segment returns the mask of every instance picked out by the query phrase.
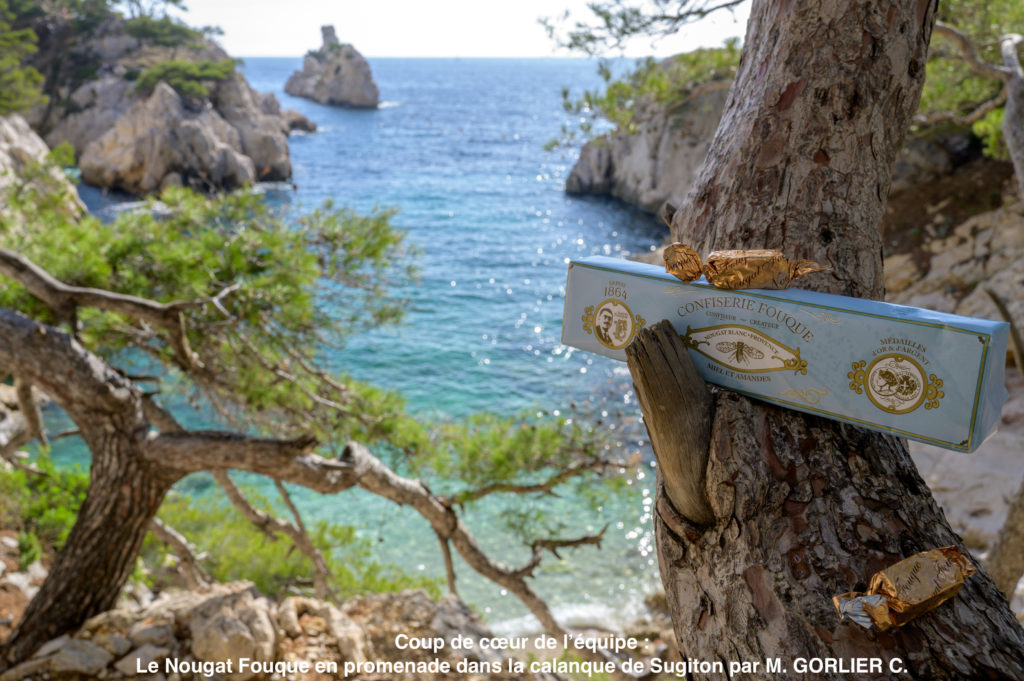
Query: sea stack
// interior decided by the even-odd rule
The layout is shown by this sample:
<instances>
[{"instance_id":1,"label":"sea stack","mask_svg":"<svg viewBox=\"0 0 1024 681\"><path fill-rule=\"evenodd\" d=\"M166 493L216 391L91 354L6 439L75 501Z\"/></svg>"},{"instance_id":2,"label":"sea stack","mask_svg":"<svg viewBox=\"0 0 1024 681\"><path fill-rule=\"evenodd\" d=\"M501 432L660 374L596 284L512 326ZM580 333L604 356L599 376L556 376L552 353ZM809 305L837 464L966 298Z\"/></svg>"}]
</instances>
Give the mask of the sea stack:
<instances>
[{"instance_id":1,"label":"sea stack","mask_svg":"<svg viewBox=\"0 0 1024 681\"><path fill-rule=\"evenodd\" d=\"M379 103L379 90L373 79L369 65L360 53L350 44L343 44L338 41L333 25L321 27L323 45L319 50L311 51L305 56L302 70L294 72L288 80L284 89L288 94L314 100L322 104L359 108L376 108Z\"/></svg>"}]
</instances>

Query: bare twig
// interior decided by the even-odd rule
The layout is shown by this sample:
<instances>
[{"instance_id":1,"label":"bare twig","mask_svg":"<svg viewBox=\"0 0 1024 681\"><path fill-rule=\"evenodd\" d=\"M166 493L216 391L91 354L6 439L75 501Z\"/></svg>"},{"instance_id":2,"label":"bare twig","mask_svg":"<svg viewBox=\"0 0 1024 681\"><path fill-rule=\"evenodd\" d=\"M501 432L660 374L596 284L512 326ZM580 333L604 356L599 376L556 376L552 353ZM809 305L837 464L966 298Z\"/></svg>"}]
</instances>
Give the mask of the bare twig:
<instances>
[{"instance_id":1,"label":"bare twig","mask_svg":"<svg viewBox=\"0 0 1024 681\"><path fill-rule=\"evenodd\" d=\"M626 465L621 462L617 462L605 460L592 460L577 463L562 470L543 481L532 484L494 483L452 496L448 501L463 505L495 493L531 494L531 493L552 494L554 488L580 474L589 471L601 471L611 468L620 468Z\"/></svg>"},{"instance_id":2,"label":"bare twig","mask_svg":"<svg viewBox=\"0 0 1024 681\"><path fill-rule=\"evenodd\" d=\"M972 125L986 116L987 114L1005 104L1007 99L1008 88L1004 86L996 97L984 102L978 106L969 114L961 116L951 111L945 111L915 114L914 123L921 125L933 125L939 123L951 123L955 125L964 127Z\"/></svg>"},{"instance_id":3,"label":"bare twig","mask_svg":"<svg viewBox=\"0 0 1024 681\"><path fill-rule=\"evenodd\" d=\"M438 535L438 539L440 544L445 567L446 577L449 593L457 596L456 583L456 575L452 558L451 549L448 538Z\"/></svg>"},{"instance_id":4,"label":"bare twig","mask_svg":"<svg viewBox=\"0 0 1024 681\"><path fill-rule=\"evenodd\" d=\"M294 544L312 563L314 570L313 584L317 597L337 599L329 587L330 572L325 559L320 551L314 545L289 494L280 481L275 478L275 485L295 519L295 524L277 518L254 507L247 499L231 478L226 469L212 472L215 478L228 497L232 504L248 520L271 539L276 539L275 534L282 534L290 538Z\"/></svg>"},{"instance_id":5,"label":"bare twig","mask_svg":"<svg viewBox=\"0 0 1024 681\"><path fill-rule=\"evenodd\" d=\"M596 545L599 549L608 526L606 525L600 532L593 534L571 539L538 539L531 543L532 555L529 561L522 566L513 570L514 574L522 578L531 577L543 558L543 551L548 550L557 558L562 559L557 550L564 548L571 548L586 545Z\"/></svg>"},{"instance_id":6,"label":"bare twig","mask_svg":"<svg viewBox=\"0 0 1024 681\"><path fill-rule=\"evenodd\" d=\"M169 547L179 560L180 572L186 583L187 588L194 589L207 585L212 581L209 576L202 568L199 562L203 556L197 555L193 546L181 533L164 523L158 518L154 517L151 521L150 531L162 542Z\"/></svg>"},{"instance_id":7,"label":"bare twig","mask_svg":"<svg viewBox=\"0 0 1024 681\"><path fill-rule=\"evenodd\" d=\"M330 575L330 570L322 553L316 548L309 535L300 513L294 504L290 495L281 480L275 479L275 486L292 515L294 519L294 533L288 533L295 544L307 557L312 563L314 570L314 589L317 597L321 599L329 598L333 600L338 599L329 587Z\"/></svg>"}]
</instances>

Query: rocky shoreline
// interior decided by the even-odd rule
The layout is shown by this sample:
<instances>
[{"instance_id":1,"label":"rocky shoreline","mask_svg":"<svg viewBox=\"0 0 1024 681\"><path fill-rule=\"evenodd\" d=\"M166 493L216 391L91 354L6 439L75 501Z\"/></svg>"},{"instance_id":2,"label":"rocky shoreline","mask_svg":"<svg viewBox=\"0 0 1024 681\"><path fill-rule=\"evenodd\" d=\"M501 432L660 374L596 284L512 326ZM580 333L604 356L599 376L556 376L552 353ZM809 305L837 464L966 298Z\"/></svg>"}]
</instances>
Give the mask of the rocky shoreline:
<instances>
[{"instance_id":1,"label":"rocky shoreline","mask_svg":"<svg viewBox=\"0 0 1024 681\"><path fill-rule=\"evenodd\" d=\"M86 71L51 68L47 84L49 102L30 111L26 118L51 148L65 141L73 147L84 182L105 188L114 188L137 194L148 194L176 184L204 191L229 190L258 181L288 180L292 171L287 138L292 129L313 130L316 125L295 111L282 111L275 96L254 91L226 53L209 39L170 48L128 35L125 20L115 16L87 35L77 36L66 57L89 65ZM54 37L58 30L41 38L39 61L42 66L58 58L50 53L67 46ZM160 72L166 74L149 90L144 81Z\"/></svg>"}]
</instances>

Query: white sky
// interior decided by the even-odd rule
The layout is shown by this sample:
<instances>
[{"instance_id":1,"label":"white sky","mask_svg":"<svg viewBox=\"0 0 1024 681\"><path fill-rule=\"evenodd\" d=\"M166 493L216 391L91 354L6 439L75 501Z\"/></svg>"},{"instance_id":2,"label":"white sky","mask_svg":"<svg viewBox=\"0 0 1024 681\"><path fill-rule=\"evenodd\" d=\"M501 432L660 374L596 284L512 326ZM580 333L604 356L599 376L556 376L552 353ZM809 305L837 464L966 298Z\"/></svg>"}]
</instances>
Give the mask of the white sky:
<instances>
[{"instance_id":1,"label":"white sky","mask_svg":"<svg viewBox=\"0 0 1024 681\"><path fill-rule=\"evenodd\" d=\"M570 9L572 19L591 17L582 0L185 0L189 11L183 16L190 25L219 25L226 33L218 39L231 56L299 56L320 45L320 25L334 24L340 41L351 43L366 57L535 57L570 56L565 52L556 50L537 18L558 16ZM734 16L725 10L651 47L649 39L640 40L627 47L626 56L664 56L701 47L719 46L727 37L743 35L750 7L747 3Z\"/></svg>"}]
</instances>

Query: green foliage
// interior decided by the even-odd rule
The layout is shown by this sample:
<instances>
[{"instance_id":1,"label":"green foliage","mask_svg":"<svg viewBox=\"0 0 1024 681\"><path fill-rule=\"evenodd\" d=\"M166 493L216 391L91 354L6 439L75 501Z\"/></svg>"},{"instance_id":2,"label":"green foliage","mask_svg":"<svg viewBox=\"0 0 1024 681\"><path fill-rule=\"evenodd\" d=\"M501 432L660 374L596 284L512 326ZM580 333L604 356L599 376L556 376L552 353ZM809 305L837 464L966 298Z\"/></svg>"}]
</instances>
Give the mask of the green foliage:
<instances>
[{"instance_id":1,"label":"green foliage","mask_svg":"<svg viewBox=\"0 0 1024 681\"><path fill-rule=\"evenodd\" d=\"M1003 133L1003 127L1005 108L998 108L973 124L972 130L983 142L985 155L992 158L1007 161L1011 159L1005 144Z\"/></svg>"},{"instance_id":2,"label":"green foliage","mask_svg":"<svg viewBox=\"0 0 1024 681\"><path fill-rule=\"evenodd\" d=\"M206 494L198 499L173 493L162 506L159 516L164 522L182 533L194 543L198 552L207 556L200 562L216 581L252 580L263 594L280 594L289 586L308 579L313 570L306 556L294 548L287 537L272 539L260 531L231 507L223 495ZM324 555L331 573L331 588L341 599L367 593L398 591L409 588L424 588L437 598L440 594L439 581L406 573L396 566L380 563L372 558L372 542L358 537L353 527L320 521L309 528L311 540ZM149 574L156 574L168 558L167 549L150 535L143 550L142 559ZM243 491L247 499L259 509L280 517L287 517L287 509L277 508L250 487Z\"/></svg>"},{"instance_id":3,"label":"green foliage","mask_svg":"<svg viewBox=\"0 0 1024 681\"><path fill-rule=\"evenodd\" d=\"M146 95L150 94L159 82L164 81L184 97L206 97L209 93L207 83L211 81L221 81L231 77L235 70L236 61L229 58L218 61L202 60L193 62L184 60L171 60L159 63L145 70L139 75L135 88L135 92Z\"/></svg>"},{"instance_id":4,"label":"green foliage","mask_svg":"<svg viewBox=\"0 0 1024 681\"><path fill-rule=\"evenodd\" d=\"M649 58L638 61L634 69L621 78L615 78L608 62L602 62L598 71L605 85L603 90L586 91L579 99L572 99L567 88L562 90L563 106L567 112L578 118L577 128L563 128L561 139L548 143L549 148L574 142L577 136L588 137L593 136L596 119L602 118L615 125L617 131L632 135L637 132L645 114L649 114L651 110L676 110L686 104L702 85L717 81L731 82L735 74L741 52L739 39L728 39L722 48L705 48L660 61Z\"/></svg>"},{"instance_id":5,"label":"green foliage","mask_svg":"<svg viewBox=\"0 0 1024 681\"><path fill-rule=\"evenodd\" d=\"M25 532L19 532L17 536L19 558L18 565L18 570L24 570L43 557L42 547L37 536L33 534Z\"/></svg>"},{"instance_id":6,"label":"green foliage","mask_svg":"<svg viewBox=\"0 0 1024 681\"><path fill-rule=\"evenodd\" d=\"M165 15L157 19L150 16L143 15L129 19L125 23L125 33L141 41L152 44L169 47L186 46L195 46L201 43L203 36L201 32L190 27L178 20Z\"/></svg>"},{"instance_id":7,"label":"green foliage","mask_svg":"<svg viewBox=\"0 0 1024 681\"><path fill-rule=\"evenodd\" d=\"M623 48L629 40L637 36L662 37L673 33L683 26L700 20L717 10L730 9L742 4L745 0L595 0L587 3L587 8L594 15L585 21L577 20L572 28L565 30L562 25L569 19L568 10L561 18L547 18L539 20L551 38L561 47L591 55L600 54L610 49Z\"/></svg>"},{"instance_id":8,"label":"green foliage","mask_svg":"<svg viewBox=\"0 0 1024 681\"><path fill-rule=\"evenodd\" d=\"M247 193L203 196L177 187L107 224L89 216L76 221L42 198L11 202L19 218L0 225L0 243L25 255L62 281L171 303L178 301L188 345L203 368L189 367L164 328L93 308L78 309L79 341L128 373L160 374L163 395L185 393L194 406L215 410L232 428L281 436L313 434L323 455L337 454L353 438L374 448L374 453L400 470L431 478L431 486L457 504L467 505L485 493L516 491L528 494L514 505L537 509L516 523L519 536L559 530L558 520L546 517L538 500L570 484L593 485L600 472L617 471L620 465L598 427L583 427L577 419L540 414L520 419L481 414L463 423L424 423L409 414L400 395L362 383L326 365L325 349L344 343L350 334L401 320L404 307L400 292L415 280L414 252L405 243L405 235L391 226L392 210L379 209L363 216L329 204L291 219L268 208L259 196ZM209 537L211 550L233 555L230 575L243 576L256 567L268 585L280 584L307 570L301 562L282 564L281 551L268 551L258 535L225 552L221 549L238 530L211 530L206 526L220 511L203 507L191 518L167 517L168 521L193 539ZM367 548L354 540L351 529L322 526L315 529L318 542L350 551L339 558L339 586L366 584L377 568L354 568ZM66 324L19 285L8 282L0 291L0 304L54 325ZM381 568L376 588L407 582ZM75 248L53 248L54 243L75 244Z\"/></svg>"},{"instance_id":9,"label":"green foliage","mask_svg":"<svg viewBox=\"0 0 1024 681\"><path fill-rule=\"evenodd\" d=\"M89 479L87 473L78 467L56 466L44 450L32 463L40 473L33 473L18 468L0 474L0 526L18 530L20 559L25 566L61 548L74 522L78 509L85 497Z\"/></svg>"},{"instance_id":10,"label":"green foliage","mask_svg":"<svg viewBox=\"0 0 1024 681\"><path fill-rule=\"evenodd\" d=\"M15 15L10 11L8 0L0 0L0 116L30 108L46 101L41 89L43 77L36 69L26 64L26 59L37 51L37 35L30 29L13 30L11 22Z\"/></svg>"},{"instance_id":11,"label":"green foliage","mask_svg":"<svg viewBox=\"0 0 1024 681\"><path fill-rule=\"evenodd\" d=\"M925 87L922 93L921 110L929 112L948 111L960 116L966 116L980 104L997 96L1003 84L1000 80L982 78L972 71L955 45L942 35L934 34L930 48ZM1002 65L999 38L1006 33L1019 32L1024 26L1024 5L1016 0L951 0L939 4L939 19L965 34L977 49L982 60L992 65Z\"/></svg>"},{"instance_id":12,"label":"green foliage","mask_svg":"<svg viewBox=\"0 0 1024 681\"><path fill-rule=\"evenodd\" d=\"M404 234L391 226L392 211L383 209L364 216L328 204L292 222L267 207L259 196L243 193L205 197L177 187L150 202L149 209L124 213L107 225L90 216L78 221L55 214L54 207L38 199L18 202L22 218L0 227L0 239L6 247L18 249L64 282L167 301L209 301L183 310L191 349L217 370L202 386L202 393L229 409L243 409L280 435L282 417L328 442L346 432L380 435L398 425L388 415L402 412L402 401L392 394L363 386L341 375L327 381L301 367L313 367L326 344L340 345L349 334L401 320L403 301L397 294L414 278L415 270ZM173 370L180 360L166 339L146 331L145 326L114 315L83 308L80 312L83 342L112 359L132 348ZM51 323L60 323L44 306L19 286L9 285L0 290L0 305L19 309ZM353 412L340 419L334 404L353 406ZM52 243L75 244L75 248L54 249Z\"/></svg>"}]
</instances>

